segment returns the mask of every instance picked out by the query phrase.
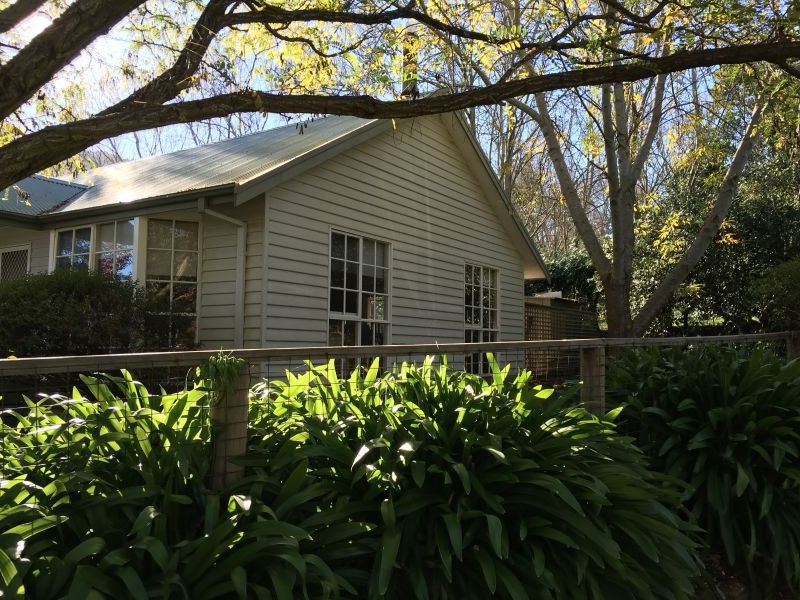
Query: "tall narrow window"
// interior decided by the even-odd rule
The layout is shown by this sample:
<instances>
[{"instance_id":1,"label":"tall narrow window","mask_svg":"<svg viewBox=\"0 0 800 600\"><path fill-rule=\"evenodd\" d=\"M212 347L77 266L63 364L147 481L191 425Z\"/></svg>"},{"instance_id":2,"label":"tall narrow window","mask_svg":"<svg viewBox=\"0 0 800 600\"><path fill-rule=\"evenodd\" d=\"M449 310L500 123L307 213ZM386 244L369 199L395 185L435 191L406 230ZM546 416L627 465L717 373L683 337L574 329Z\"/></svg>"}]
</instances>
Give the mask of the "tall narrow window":
<instances>
[{"instance_id":1,"label":"tall narrow window","mask_svg":"<svg viewBox=\"0 0 800 600\"><path fill-rule=\"evenodd\" d=\"M469 343L478 342L497 342L499 330L498 299L498 271L492 268L466 264L465 269L465 342ZM465 366L468 371L481 374L488 374L488 367L485 358L481 353L475 353L467 356Z\"/></svg>"},{"instance_id":2,"label":"tall narrow window","mask_svg":"<svg viewBox=\"0 0 800 600\"><path fill-rule=\"evenodd\" d=\"M146 290L150 305L149 321L153 331L159 332L158 345L171 348L191 346L195 344L199 245L199 226L196 222L150 219L148 225L146 260Z\"/></svg>"},{"instance_id":3,"label":"tall narrow window","mask_svg":"<svg viewBox=\"0 0 800 600\"><path fill-rule=\"evenodd\" d=\"M381 345L387 343L389 322L389 289L388 244L370 239L332 231L330 251L329 322L329 346Z\"/></svg>"},{"instance_id":4,"label":"tall narrow window","mask_svg":"<svg viewBox=\"0 0 800 600\"><path fill-rule=\"evenodd\" d=\"M88 270L90 265L91 251L91 238L92 228L89 226L78 228L58 231L56 235L56 247L55 264L56 268L73 268L83 270Z\"/></svg>"},{"instance_id":5,"label":"tall narrow window","mask_svg":"<svg viewBox=\"0 0 800 600\"><path fill-rule=\"evenodd\" d=\"M97 226L93 268L97 271L107 275L114 275L121 279L132 280L133 274L134 226L133 219L125 221L120 221L102 224Z\"/></svg>"},{"instance_id":6,"label":"tall narrow window","mask_svg":"<svg viewBox=\"0 0 800 600\"><path fill-rule=\"evenodd\" d=\"M0 282L10 281L24 277L29 271L29 247L12 247L0 249Z\"/></svg>"}]
</instances>

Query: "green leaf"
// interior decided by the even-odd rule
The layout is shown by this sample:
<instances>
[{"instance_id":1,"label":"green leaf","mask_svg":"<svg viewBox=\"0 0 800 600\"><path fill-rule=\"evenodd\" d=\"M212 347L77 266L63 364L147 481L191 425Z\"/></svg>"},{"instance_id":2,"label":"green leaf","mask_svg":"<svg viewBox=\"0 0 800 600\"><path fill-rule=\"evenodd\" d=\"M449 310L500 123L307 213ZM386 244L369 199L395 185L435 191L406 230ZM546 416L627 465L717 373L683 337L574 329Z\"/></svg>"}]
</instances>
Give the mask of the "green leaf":
<instances>
[{"instance_id":1,"label":"green leaf","mask_svg":"<svg viewBox=\"0 0 800 600\"><path fill-rule=\"evenodd\" d=\"M247 574L244 568L240 565L235 567L231 570L230 577L238 597L242 600L247 600Z\"/></svg>"},{"instance_id":2,"label":"green leaf","mask_svg":"<svg viewBox=\"0 0 800 600\"><path fill-rule=\"evenodd\" d=\"M741 497L750 482L750 478L749 478L741 464L737 464L737 478L735 486L735 492L737 497Z\"/></svg>"},{"instance_id":3,"label":"green leaf","mask_svg":"<svg viewBox=\"0 0 800 600\"><path fill-rule=\"evenodd\" d=\"M500 582L513 600L529 600L529 596L521 582L519 580L502 562L499 561L495 563Z\"/></svg>"},{"instance_id":4,"label":"green leaf","mask_svg":"<svg viewBox=\"0 0 800 600\"><path fill-rule=\"evenodd\" d=\"M14 562L2 548L0 548L0 573L7 588L11 585L11 583L17 575L18 571Z\"/></svg>"},{"instance_id":5,"label":"green leaf","mask_svg":"<svg viewBox=\"0 0 800 600\"><path fill-rule=\"evenodd\" d=\"M472 486L471 487L470 475L465 466L461 463L456 463L452 465L452 468L459 478L461 482L465 492L468 496L471 492Z\"/></svg>"},{"instance_id":6,"label":"green leaf","mask_svg":"<svg viewBox=\"0 0 800 600\"><path fill-rule=\"evenodd\" d=\"M422 488L425 480L426 474L426 463L419 461L412 461L410 467L412 478L417 487Z\"/></svg>"},{"instance_id":7,"label":"green leaf","mask_svg":"<svg viewBox=\"0 0 800 600\"><path fill-rule=\"evenodd\" d=\"M445 523L450 541L450 543L453 553L459 561L463 561L462 554L462 529L457 513L448 513L441 516Z\"/></svg>"},{"instance_id":8,"label":"green leaf","mask_svg":"<svg viewBox=\"0 0 800 600\"><path fill-rule=\"evenodd\" d=\"M391 499L386 497L381 503L380 509L382 518L385 525L387 529L393 529L395 526L396 519L394 507Z\"/></svg>"},{"instance_id":9,"label":"green leaf","mask_svg":"<svg viewBox=\"0 0 800 600\"><path fill-rule=\"evenodd\" d=\"M379 556L379 567L378 588L381 595L385 594L389 588L395 563L401 540L401 535L400 531L394 530L388 530L382 535Z\"/></svg>"},{"instance_id":10,"label":"green leaf","mask_svg":"<svg viewBox=\"0 0 800 600\"><path fill-rule=\"evenodd\" d=\"M76 564L88 557L99 554L105 547L106 543L104 539L99 537L93 537L85 540L74 547L64 555L64 561Z\"/></svg>"},{"instance_id":11,"label":"green leaf","mask_svg":"<svg viewBox=\"0 0 800 600\"><path fill-rule=\"evenodd\" d=\"M486 518L491 546L494 552L499 558L503 558L502 545L502 538L503 530L502 521L495 515L486 514Z\"/></svg>"},{"instance_id":12,"label":"green leaf","mask_svg":"<svg viewBox=\"0 0 800 600\"><path fill-rule=\"evenodd\" d=\"M491 594L495 594L497 586L497 576L494 561L487 553L480 549L476 549L473 553L477 559L485 580L488 589Z\"/></svg>"},{"instance_id":13,"label":"green leaf","mask_svg":"<svg viewBox=\"0 0 800 600\"><path fill-rule=\"evenodd\" d=\"M117 573L124 583L131 596L136 600L147 600L149 597L143 582L138 574L132 567L126 566L117 570Z\"/></svg>"}]
</instances>

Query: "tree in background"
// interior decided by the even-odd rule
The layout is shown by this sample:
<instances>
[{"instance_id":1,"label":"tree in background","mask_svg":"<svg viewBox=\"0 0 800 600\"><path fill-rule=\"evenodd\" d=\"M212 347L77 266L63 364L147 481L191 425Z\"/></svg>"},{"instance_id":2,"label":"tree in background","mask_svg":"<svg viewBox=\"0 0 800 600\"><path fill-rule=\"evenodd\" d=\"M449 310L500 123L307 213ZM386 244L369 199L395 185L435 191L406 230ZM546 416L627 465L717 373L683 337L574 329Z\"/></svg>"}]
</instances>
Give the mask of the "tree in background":
<instances>
[{"instance_id":1,"label":"tree in background","mask_svg":"<svg viewBox=\"0 0 800 600\"><path fill-rule=\"evenodd\" d=\"M580 302L587 309L597 314L601 306L602 293L600 289L596 271L587 254L580 250L557 254L549 259L545 259L547 269L550 275L550 283L539 280L526 280L525 293L529 295L550 290L562 292L563 297Z\"/></svg>"},{"instance_id":2,"label":"tree in background","mask_svg":"<svg viewBox=\"0 0 800 600\"><path fill-rule=\"evenodd\" d=\"M767 302L764 274L776 266L800 256L800 195L800 169L797 165L798 129L797 95L792 90L795 82L785 81L784 100L776 99L763 118L761 141L754 149L752 158L739 183L736 200L706 253L651 327L651 333L744 332L764 329L763 315ZM635 259L639 276L634 283L634 302L639 302L653 288L692 240L725 170L724 158L730 151L737 115L724 119L695 121L697 142L682 158L671 165L667 184L656 198L641 206ZM732 87L747 87L747 82L737 75L731 82ZM726 100L738 106L742 99L734 94ZM757 280L762 280L757 294L752 288Z\"/></svg>"}]
</instances>

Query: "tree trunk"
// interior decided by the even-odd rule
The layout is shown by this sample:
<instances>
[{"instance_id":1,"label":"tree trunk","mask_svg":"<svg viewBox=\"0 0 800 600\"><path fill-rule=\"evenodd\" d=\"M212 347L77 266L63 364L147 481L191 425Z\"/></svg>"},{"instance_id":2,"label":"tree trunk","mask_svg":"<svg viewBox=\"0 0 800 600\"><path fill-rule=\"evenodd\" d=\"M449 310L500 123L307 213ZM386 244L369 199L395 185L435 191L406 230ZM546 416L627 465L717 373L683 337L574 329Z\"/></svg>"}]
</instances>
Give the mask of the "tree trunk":
<instances>
[{"instance_id":1,"label":"tree trunk","mask_svg":"<svg viewBox=\"0 0 800 600\"><path fill-rule=\"evenodd\" d=\"M616 277L612 276L602 282L606 302L607 334L609 338L626 337L632 337L632 321L630 307L630 286L626 286L623 282L617 281Z\"/></svg>"}]
</instances>

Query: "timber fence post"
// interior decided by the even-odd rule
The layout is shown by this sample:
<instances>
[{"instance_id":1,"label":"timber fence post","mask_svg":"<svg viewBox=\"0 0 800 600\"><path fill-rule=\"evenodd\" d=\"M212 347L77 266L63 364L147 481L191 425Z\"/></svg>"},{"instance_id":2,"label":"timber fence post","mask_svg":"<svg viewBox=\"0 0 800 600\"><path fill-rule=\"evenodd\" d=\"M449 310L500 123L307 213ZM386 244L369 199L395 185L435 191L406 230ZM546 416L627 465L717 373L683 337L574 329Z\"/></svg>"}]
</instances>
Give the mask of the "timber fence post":
<instances>
[{"instance_id":1,"label":"timber fence post","mask_svg":"<svg viewBox=\"0 0 800 600\"><path fill-rule=\"evenodd\" d=\"M213 443L212 472L212 491L218 491L240 479L243 474L244 467L233 463L230 459L244 455L246 451L247 443L249 399L249 372L248 365L244 364L242 373L235 378L232 392L222 394L218 403L212 407L211 414L213 429L216 433Z\"/></svg>"},{"instance_id":2,"label":"timber fence post","mask_svg":"<svg viewBox=\"0 0 800 600\"><path fill-rule=\"evenodd\" d=\"M786 339L786 354L787 362L800 358L800 331L791 331Z\"/></svg>"},{"instance_id":3,"label":"timber fence post","mask_svg":"<svg viewBox=\"0 0 800 600\"><path fill-rule=\"evenodd\" d=\"M581 398L587 410L595 414L601 415L605 413L605 348L601 346L580 348L580 373L583 383L581 391Z\"/></svg>"}]
</instances>

